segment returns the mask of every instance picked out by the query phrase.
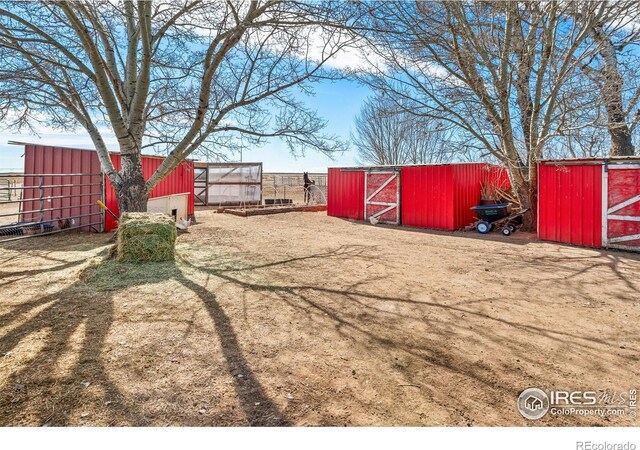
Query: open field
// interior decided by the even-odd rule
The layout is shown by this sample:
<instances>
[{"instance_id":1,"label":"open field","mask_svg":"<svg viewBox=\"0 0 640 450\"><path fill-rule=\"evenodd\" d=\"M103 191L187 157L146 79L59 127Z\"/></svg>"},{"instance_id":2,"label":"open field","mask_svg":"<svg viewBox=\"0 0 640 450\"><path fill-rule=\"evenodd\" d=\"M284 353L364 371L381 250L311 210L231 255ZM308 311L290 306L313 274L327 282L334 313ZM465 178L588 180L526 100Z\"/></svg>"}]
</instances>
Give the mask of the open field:
<instances>
[{"instance_id":1,"label":"open field","mask_svg":"<svg viewBox=\"0 0 640 450\"><path fill-rule=\"evenodd\" d=\"M5 224L11 223L15 222L19 220L19 203L8 203L6 204L0 204L0 220L0 225Z\"/></svg>"},{"instance_id":2,"label":"open field","mask_svg":"<svg viewBox=\"0 0 640 450\"><path fill-rule=\"evenodd\" d=\"M296 204L305 204L304 185L303 173L273 173L263 172L262 191L263 199L280 198L290 199ZM327 183L327 173L309 173L310 179L316 182L315 188L312 188L313 202L318 203L326 203Z\"/></svg>"},{"instance_id":3,"label":"open field","mask_svg":"<svg viewBox=\"0 0 640 450\"><path fill-rule=\"evenodd\" d=\"M0 247L0 425L489 425L638 425L637 419L547 416L536 422L524 420L516 410L516 397L524 388L618 390L638 387L640 360L640 255L572 247L534 241L525 235L480 237L471 233L441 233L368 225L328 217L323 213L298 213L244 218L202 210L190 232L178 237L179 260L174 264L126 265L104 260L110 235L72 233L17 241Z\"/></svg>"},{"instance_id":4,"label":"open field","mask_svg":"<svg viewBox=\"0 0 640 450\"><path fill-rule=\"evenodd\" d=\"M22 191L14 188L23 186L23 177L16 175L7 175L0 174L0 202L14 201L21 198ZM17 221L20 203L8 203L2 204L0 203L0 215L15 213L15 215L7 216L4 217L0 216L0 225L4 223L11 223Z\"/></svg>"}]
</instances>

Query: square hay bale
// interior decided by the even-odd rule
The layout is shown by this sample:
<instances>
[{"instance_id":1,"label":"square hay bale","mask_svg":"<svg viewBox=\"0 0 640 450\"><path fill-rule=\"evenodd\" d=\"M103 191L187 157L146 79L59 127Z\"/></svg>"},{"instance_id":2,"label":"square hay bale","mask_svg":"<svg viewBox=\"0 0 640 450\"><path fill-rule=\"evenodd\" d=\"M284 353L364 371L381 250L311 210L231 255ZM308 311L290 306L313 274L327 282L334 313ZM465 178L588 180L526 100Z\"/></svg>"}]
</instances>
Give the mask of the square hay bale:
<instances>
[{"instance_id":1,"label":"square hay bale","mask_svg":"<svg viewBox=\"0 0 640 450\"><path fill-rule=\"evenodd\" d=\"M124 213L120 219L117 235L117 259L121 261L137 262L148 261L169 261L175 259L175 244L177 233L173 218L165 214L153 213Z\"/></svg>"}]
</instances>

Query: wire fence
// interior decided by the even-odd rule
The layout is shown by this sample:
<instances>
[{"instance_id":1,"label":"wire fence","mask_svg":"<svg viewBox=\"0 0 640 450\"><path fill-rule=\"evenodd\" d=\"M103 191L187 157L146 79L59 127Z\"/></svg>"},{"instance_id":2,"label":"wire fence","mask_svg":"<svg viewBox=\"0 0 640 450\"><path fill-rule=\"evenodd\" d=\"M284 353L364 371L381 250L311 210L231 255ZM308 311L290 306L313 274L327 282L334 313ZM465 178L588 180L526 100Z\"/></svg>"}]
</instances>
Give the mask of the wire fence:
<instances>
[{"instance_id":1,"label":"wire fence","mask_svg":"<svg viewBox=\"0 0 640 450\"><path fill-rule=\"evenodd\" d=\"M307 174L310 182L305 183L304 173L262 173L262 163L209 163L205 166L197 167L194 178L194 192L196 205L203 206L252 208L266 206L307 205L326 205L327 200L327 174L321 173L315 173Z\"/></svg>"},{"instance_id":2,"label":"wire fence","mask_svg":"<svg viewBox=\"0 0 640 450\"><path fill-rule=\"evenodd\" d=\"M265 205L272 204L307 204L322 205L326 204L327 192L327 174L309 174L310 180L314 182L305 190L304 174L295 174L263 173L262 194L263 202Z\"/></svg>"}]
</instances>

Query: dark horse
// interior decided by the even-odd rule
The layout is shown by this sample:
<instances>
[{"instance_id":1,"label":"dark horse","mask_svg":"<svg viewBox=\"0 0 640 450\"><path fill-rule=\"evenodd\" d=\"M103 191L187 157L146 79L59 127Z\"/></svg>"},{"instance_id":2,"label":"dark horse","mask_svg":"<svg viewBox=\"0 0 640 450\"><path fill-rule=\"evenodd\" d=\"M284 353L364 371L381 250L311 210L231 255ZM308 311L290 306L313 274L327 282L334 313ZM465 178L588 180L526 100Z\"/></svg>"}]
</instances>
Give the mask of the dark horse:
<instances>
[{"instance_id":1,"label":"dark horse","mask_svg":"<svg viewBox=\"0 0 640 450\"><path fill-rule=\"evenodd\" d=\"M311 193L310 186L315 185L315 180L311 180L309 177L308 172L304 172L303 174L304 182L304 202L308 204L311 198Z\"/></svg>"}]
</instances>

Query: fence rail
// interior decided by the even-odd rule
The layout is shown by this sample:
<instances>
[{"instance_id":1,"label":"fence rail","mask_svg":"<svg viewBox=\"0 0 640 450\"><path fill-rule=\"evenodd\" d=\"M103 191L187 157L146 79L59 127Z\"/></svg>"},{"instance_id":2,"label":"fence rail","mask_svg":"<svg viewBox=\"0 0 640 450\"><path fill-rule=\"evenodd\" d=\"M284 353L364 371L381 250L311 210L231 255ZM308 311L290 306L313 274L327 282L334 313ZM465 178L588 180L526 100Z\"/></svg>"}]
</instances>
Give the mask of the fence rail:
<instances>
[{"instance_id":1,"label":"fence rail","mask_svg":"<svg viewBox=\"0 0 640 450\"><path fill-rule=\"evenodd\" d=\"M59 174L20 174L0 175L0 219L6 219L0 226L0 243L36 236L55 234L65 231L83 229L87 230L102 231L104 222L104 212L95 201L100 200L104 201L104 176L99 173L73 173ZM99 181L91 182L85 177L99 177ZM68 177L76 177L80 183L75 183ZM81 192L88 189L94 192ZM55 184L56 179L61 183ZM17 182L22 178L22 183Z\"/></svg>"}]
</instances>

